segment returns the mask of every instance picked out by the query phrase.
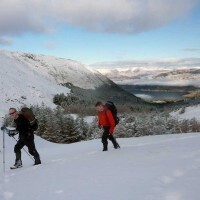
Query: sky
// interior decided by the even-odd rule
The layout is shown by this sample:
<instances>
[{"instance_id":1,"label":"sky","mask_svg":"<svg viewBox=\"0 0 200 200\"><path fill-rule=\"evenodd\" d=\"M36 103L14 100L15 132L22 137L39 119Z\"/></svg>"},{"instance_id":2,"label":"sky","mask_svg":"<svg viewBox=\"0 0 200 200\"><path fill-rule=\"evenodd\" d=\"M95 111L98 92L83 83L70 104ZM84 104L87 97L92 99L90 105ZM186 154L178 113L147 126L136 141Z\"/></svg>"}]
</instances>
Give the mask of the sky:
<instances>
[{"instance_id":1,"label":"sky","mask_svg":"<svg viewBox=\"0 0 200 200\"><path fill-rule=\"evenodd\" d=\"M200 0L108 0L101 0L97 1L89 0L1 0L0 15L0 49L50 55L76 60L84 64L89 65L96 63L116 61L145 60L152 60L194 58L200 58Z\"/></svg>"}]
</instances>

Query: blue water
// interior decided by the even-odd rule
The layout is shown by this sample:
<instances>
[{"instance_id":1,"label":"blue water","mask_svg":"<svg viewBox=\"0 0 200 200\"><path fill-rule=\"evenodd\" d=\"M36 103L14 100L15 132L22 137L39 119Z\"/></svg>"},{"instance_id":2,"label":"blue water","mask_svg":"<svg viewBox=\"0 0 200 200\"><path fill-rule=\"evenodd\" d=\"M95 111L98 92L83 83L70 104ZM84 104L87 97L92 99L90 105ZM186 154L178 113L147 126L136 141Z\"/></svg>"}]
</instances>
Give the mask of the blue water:
<instances>
[{"instance_id":1,"label":"blue water","mask_svg":"<svg viewBox=\"0 0 200 200\"><path fill-rule=\"evenodd\" d=\"M149 91L135 90L131 90L133 91L128 91L130 92L136 96L137 96L143 99L148 100L178 100L183 99L182 96L183 95L186 93L182 92L173 92L157 91Z\"/></svg>"}]
</instances>

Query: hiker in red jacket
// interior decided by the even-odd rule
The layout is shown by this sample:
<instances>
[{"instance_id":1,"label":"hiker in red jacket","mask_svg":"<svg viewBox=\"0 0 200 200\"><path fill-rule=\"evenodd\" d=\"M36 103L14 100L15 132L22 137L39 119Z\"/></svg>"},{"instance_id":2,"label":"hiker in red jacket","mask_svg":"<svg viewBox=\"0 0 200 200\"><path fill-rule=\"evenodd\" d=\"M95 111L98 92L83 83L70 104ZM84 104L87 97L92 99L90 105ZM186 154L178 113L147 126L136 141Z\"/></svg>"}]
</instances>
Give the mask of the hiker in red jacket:
<instances>
[{"instance_id":1,"label":"hiker in red jacket","mask_svg":"<svg viewBox=\"0 0 200 200\"><path fill-rule=\"evenodd\" d=\"M103 131L102 139L103 147L103 151L107 151L108 149L108 139L111 140L115 149L120 148L120 147L113 135L114 130L115 126L115 121L113 117L112 112L104 105L103 105L101 101L97 102L95 106L97 111L98 111L98 126L99 128L103 127L104 133Z\"/></svg>"}]
</instances>

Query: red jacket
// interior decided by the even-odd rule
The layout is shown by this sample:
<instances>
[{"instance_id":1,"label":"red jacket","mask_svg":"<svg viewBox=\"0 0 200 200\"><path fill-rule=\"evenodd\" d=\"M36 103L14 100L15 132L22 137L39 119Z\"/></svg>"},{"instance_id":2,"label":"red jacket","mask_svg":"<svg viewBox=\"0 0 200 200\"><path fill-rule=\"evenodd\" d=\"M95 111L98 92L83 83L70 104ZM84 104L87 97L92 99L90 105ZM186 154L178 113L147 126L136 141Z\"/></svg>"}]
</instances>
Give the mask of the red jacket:
<instances>
[{"instance_id":1,"label":"red jacket","mask_svg":"<svg viewBox=\"0 0 200 200\"><path fill-rule=\"evenodd\" d=\"M115 122L111 111L104 106L104 110L102 112L98 112L98 122L99 126L108 126L110 127L109 132L111 134L113 134L115 126Z\"/></svg>"}]
</instances>

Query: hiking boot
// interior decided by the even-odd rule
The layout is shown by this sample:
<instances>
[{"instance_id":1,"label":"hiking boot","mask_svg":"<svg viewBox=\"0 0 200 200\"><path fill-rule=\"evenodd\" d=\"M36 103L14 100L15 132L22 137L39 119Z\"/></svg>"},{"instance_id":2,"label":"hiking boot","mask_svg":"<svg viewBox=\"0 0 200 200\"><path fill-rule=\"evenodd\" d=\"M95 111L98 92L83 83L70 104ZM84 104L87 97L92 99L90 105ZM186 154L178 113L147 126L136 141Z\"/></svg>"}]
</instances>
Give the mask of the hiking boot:
<instances>
[{"instance_id":1,"label":"hiking boot","mask_svg":"<svg viewBox=\"0 0 200 200\"><path fill-rule=\"evenodd\" d=\"M117 142L115 137L111 134L109 134L109 140L112 142L115 149L120 148L119 144Z\"/></svg>"},{"instance_id":2,"label":"hiking boot","mask_svg":"<svg viewBox=\"0 0 200 200\"><path fill-rule=\"evenodd\" d=\"M103 147L103 151L108 151L108 148L107 147Z\"/></svg>"},{"instance_id":3,"label":"hiking boot","mask_svg":"<svg viewBox=\"0 0 200 200\"><path fill-rule=\"evenodd\" d=\"M117 143L115 143L114 146L115 150L116 149L120 148L119 144Z\"/></svg>"},{"instance_id":4,"label":"hiking boot","mask_svg":"<svg viewBox=\"0 0 200 200\"><path fill-rule=\"evenodd\" d=\"M9 168L14 169L21 168L22 166L22 162L23 161L20 160L16 161L14 165L11 167Z\"/></svg>"},{"instance_id":5,"label":"hiking boot","mask_svg":"<svg viewBox=\"0 0 200 200\"><path fill-rule=\"evenodd\" d=\"M36 162L35 161L34 166L37 165L41 164L41 160L40 162Z\"/></svg>"},{"instance_id":6,"label":"hiking boot","mask_svg":"<svg viewBox=\"0 0 200 200\"><path fill-rule=\"evenodd\" d=\"M39 157L35 157L35 161L34 165L38 165L41 164L41 161Z\"/></svg>"}]
</instances>

